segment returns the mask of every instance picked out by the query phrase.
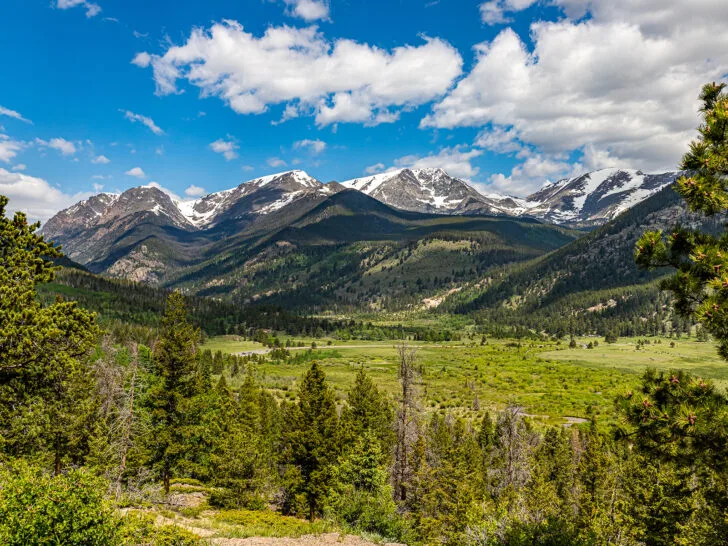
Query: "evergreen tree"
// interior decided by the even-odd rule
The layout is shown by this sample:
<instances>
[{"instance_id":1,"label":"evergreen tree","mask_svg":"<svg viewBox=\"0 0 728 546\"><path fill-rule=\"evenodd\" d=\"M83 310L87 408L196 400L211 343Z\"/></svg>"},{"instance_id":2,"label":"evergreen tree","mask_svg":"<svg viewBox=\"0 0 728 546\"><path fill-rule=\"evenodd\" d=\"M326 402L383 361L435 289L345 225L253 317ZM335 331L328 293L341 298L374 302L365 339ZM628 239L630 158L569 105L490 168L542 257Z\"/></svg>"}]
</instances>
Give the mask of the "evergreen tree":
<instances>
[{"instance_id":1,"label":"evergreen tree","mask_svg":"<svg viewBox=\"0 0 728 546\"><path fill-rule=\"evenodd\" d=\"M379 390L362 367L357 373L353 387L349 393L347 406L342 410L341 420L342 438L343 442L351 446L360 438L366 434L375 438L379 445L379 451L384 460L388 459L390 450L394 442L393 415L392 407L387 399Z\"/></svg>"},{"instance_id":2,"label":"evergreen tree","mask_svg":"<svg viewBox=\"0 0 728 546\"><path fill-rule=\"evenodd\" d=\"M151 410L152 430L150 435L151 447L151 462L157 469L163 481L165 493L169 492L170 478L185 455L185 446L186 405L195 393L196 380L196 356L199 331L188 322L184 299L178 291L168 296L167 309L160 325L159 337L153 349L153 363L157 381L150 389L148 403Z\"/></svg>"},{"instance_id":3,"label":"evergreen tree","mask_svg":"<svg viewBox=\"0 0 728 546\"><path fill-rule=\"evenodd\" d=\"M283 461L290 465L289 471L285 477L289 509L297 511L304 507L310 520L321 514L331 484L332 468L336 462L339 450L338 437L338 419L334 393L326 382L325 373L315 361L302 379L298 394L299 402L288 410L286 417L286 447Z\"/></svg>"},{"instance_id":4,"label":"evergreen tree","mask_svg":"<svg viewBox=\"0 0 728 546\"><path fill-rule=\"evenodd\" d=\"M672 291L675 297L675 308L682 317L698 319L720 342L719 354L728 360L728 236L725 232L718 236L677 226L666 238L661 231L645 232L637 243L635 255L638 265L648 268L671 266L677 269L677 273L660 284L662 289ZM691 210L710 216L728 211L728 189L725 184L728 174L728 94L724 93L725 83L704 85L700 95L703 122L698 129L700 136L690 144L690 149L683 157L681 168L689 172L677 180L676 188Z\"/></svg>"},{"instance_id":5,"label":"evergreen tree","mask_svg":"<svg viewBox=\"0 0 728 546\"><path fill-rule=\"evenodd\" d=\"M52 459L55 472L60 473L63 462L82 463L82 458L87 451L89 421L95 413L92 394L93 379L89 365L85 358L99 335L94 315L78 307L76 303L58 301L48 306L42 306L37 297L36 285L54 280L56 269L49 260L62 256L61 252L36 232L40 223L28 224L25 214L17 212L11 220L4 216L8 199L0 195L0 449L18 455L26 454L41 457L48 453Z\"/></svg>"}]
</instances>

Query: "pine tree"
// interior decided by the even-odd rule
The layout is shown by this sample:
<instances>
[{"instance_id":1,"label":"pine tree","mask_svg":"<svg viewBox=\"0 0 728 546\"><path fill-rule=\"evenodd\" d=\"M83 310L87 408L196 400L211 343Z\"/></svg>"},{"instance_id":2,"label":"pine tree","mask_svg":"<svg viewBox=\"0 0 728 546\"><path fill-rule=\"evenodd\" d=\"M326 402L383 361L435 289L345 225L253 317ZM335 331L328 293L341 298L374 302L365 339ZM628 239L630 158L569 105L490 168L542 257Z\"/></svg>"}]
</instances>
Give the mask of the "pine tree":
<instances>
[{"instance_id":1,"label":"pine tree","mask_svg":"<svg viewBox=\"0 0 728 546\"><path fill-rule=\"evenodd\" d=\"M17 212L11 220L4 216L8 199L0 195L0 436L2 449L17 454L50 454L56 474L60 473L63 461L80 463L88 448L90 421L95 413L93 405L91 368L85 358L99 335L94 315L78 307L76 303L59 301L45 307L38 301L36 285L54 280L56 269L50 260L62 256L61 251L36 233L40 223L28 224L25 214Z\"/></svg>"},{"instance_id":2,"label":"pine tree","mask_svg":"<svg viewBox=\"0 0 728 546\"><path fill-rule=\"evenodd\" d=\"M387 399L379 390L362 367L357 373L354 385L349 394L346 407L342 411L341 419L342 439L344 443L350 446L366 434L374 437L379 444L379 451L384 460L388 459L391 448L394 442L393 413L390 403Z\"/></svg>"},{"instance_id":3,"label":"pine tree","mask_svg":"<svg viewBox=\"0 0 728 546\"><path fill-rule=\"evenodd\" d=\"M173 292L168 298L167 309L160 325L159 337L153 349L153 363L157 381L150 389L148 400L152 415L152 430L150 436L152 455L152 463L158 470L163 481L165 493L169 492L170 479L178 464L185 454L185 443L184 430L186 423L186 405L195 393L196 380L196 356L199 331L188 322L184 299L179 292Z\"/></svg>"},{"instance_id":4,"label":"pine tree","mask_svg":"<svg viewBox=\"0 0 728 546\"><path fill-rule=\"evenodd\" d=\"M678 273L661 283L661 289L672 291L675 297L675 308L682 317L698 319L720 343L719 354L728 360L728 233L717 236L677 226L666 236L660 231L645 232L637 243L635 253L636 263L645 268L672 266ZM724 93L725 83L704 85L700 95L703 122L698 129L700 136L690 144L690 150L683 156L681 168L688 172L676 181L677 190L686 202L690 210L711 216L728 211L728 189L725 184L728 177L728 94Z\"/></svg>"},{"instance_id":5,"label":"pine tree","mask_svg":"<svg viewBox=\"0 0 728 546\"><path fill-rule=\"evenodd\" d=\"M295 406L289 409L285 424L287 426L283 461L288 463L291 467L286 477L288 502L289 506L298 505L302 499L310 520L322 513L324 502L331 484L332 466L336 463L339 452L338 437L338 418L334 394L333 390L326 383L325 373L315 361L302 379L298 395L299 401ZM302 508L297 506L293 510Z\"/></svg>"}]
</instances>

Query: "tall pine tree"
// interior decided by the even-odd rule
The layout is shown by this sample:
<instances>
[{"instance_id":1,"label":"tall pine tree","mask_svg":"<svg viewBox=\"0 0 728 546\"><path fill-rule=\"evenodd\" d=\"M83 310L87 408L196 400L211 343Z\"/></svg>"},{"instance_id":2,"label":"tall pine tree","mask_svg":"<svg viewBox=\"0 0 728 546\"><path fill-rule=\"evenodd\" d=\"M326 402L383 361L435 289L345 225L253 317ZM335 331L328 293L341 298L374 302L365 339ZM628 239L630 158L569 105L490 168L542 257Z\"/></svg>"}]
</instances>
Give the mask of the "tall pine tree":
<instances>
[{"instance_id":1,"label":"tall pine tree","mask_svg":"<svg viewBox=\"0 0 728 546\"><path fill-rule=\"evenodd\" d=\"M76 303L59 301L44 308L37 297L36 285L54 280L56 269L50 260L62 256L61 251L36 233L40 223L28 224L25 214L18 212L9 220L5 213L8 199L0 195L0 449L16 455L51 456L56 474L60 473L63 462L82 463L81 458L86 451L88 420L95 410L91 405L92 377L86 356L98 337L99 332L94 315L78 307Z\"/></svg>"},{"instance_id":2,"label":"tall pine tree","mask_svg":"<svg viewBox=\"0 0 728 546\"><path fill-rule=\"evenodd\" d=\"M148 400L152 415L151 458L163 481L165 493L169 492L170 481L173 472L185 455L185 438L184 434L186 422L185 405L195 393L197 364L196 355L199 333L189 322L183 296L178 292L173 292L168 298L166 312L162 319L158 338L153 350L153 365L157 380L150 389Z\"/></svg>"},{"instance_id":3,"label":"tall pine tree","mask_svg":"<svg viewBox=\"0 0 728 546\"><path fill-rule=\"evenodd\" d=\"M332 471L339 453L338 430L338 418L334 394L333 390L326 383L325 373L315 361L305 375L299 389L299 402L287 412L284 460L291 466L286 477L289 509L298 510L305 509L310 520L322 513L324 501L332 481Z\"/></svg>"}]
</instances>

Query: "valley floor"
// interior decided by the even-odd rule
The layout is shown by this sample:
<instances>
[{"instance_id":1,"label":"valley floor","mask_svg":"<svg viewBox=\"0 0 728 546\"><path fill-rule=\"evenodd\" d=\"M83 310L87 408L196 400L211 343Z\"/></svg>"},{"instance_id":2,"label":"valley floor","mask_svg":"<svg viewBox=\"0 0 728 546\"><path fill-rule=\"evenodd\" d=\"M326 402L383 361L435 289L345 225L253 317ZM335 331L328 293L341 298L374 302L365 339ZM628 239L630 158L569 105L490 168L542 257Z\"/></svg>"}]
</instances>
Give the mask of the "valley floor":
<instances>
[{"instance_id":1,"label":"valley floor","mask_svg":"<svg viewBox=\"0 0 728 546\"><path fill-rule=\"evenodd\" d=\"M455 415L468 417L483 409L500 410L510 402L518 403L537 425L572 425L598 415L601 423L607 424L615 420L613 408L614 397L633 388L642 372L651 367L659 369L683 369L701 377L712 379L721 387L728 385L728 370L718 356L714 344L685 337L678 339L664 337L622 338L611 345L596 337L576 338L577 348L569 348L568 342L489 339L481 346L482 338L476 335L471 340L466 332L460 342L410 342L417 348L418 362L425 368L421 387L425 408L432 410L445 410ZM267 360L255 366L257 380L282 399L294 400L297 383L311 361L316 360L322 365L338 397L344 398L357 370L363 366L380 387L394 395L397 389L397 356L395 342L301 338L289 338L289 344L304 343L305 347L290 347L290 359L277 361ZM262 345L228 336L211 338L204 347L229 353L268 353ZM242 375L225 378L235 387L244 379ZM595 342L597 346L590 349L588 345Z\"/></svg>"}]
</instances>

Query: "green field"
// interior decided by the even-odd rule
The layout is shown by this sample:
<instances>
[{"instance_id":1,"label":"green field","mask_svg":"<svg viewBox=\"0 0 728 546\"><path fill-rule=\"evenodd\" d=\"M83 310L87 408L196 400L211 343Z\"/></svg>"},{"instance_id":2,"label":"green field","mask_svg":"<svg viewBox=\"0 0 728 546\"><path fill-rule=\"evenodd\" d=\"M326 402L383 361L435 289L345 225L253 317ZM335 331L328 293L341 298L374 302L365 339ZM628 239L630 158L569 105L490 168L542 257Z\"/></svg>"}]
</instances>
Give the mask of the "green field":
<instances>
[{"instance_id":1,"label":"green field","mask_svg":"<svg viewBox=\"0 0 728 546\"><path fill-rule=\"evenodd\" d=\"M425 410L445 410L456 415L473 416L476 409L500 409L510 402L519 403L536 424L564 424L597 415L602 423L614 421L613 402L615 396L633 388L646 368L671 369L682 368L726 386L728 379L728 365L718 358L715 345L691 340L650 339L650 344L637 349L637 339L621 339L615 344L600 343L594 350L584 348L591 339L578 339L579 348L570 349L566 343L505 340L490 340L485 347L473 342L411 343L418 349L418 359L424 371L420 389ZM394 343L301 338L308 348L316 340L317 349L291 349L294 360L275 362L268 359L254 367L259 381L281 398L294 399L298 381L311 361L315 360L322 364L339 398L344 399L357 369L364 367L382 389L395 396L397 391L397 355ZM229 337L212 339L203 347L235 353L262 347L251 342L240 342ZM234 387L242 380L242 376L227 378Z\"/></svg>"}]
</instances>

